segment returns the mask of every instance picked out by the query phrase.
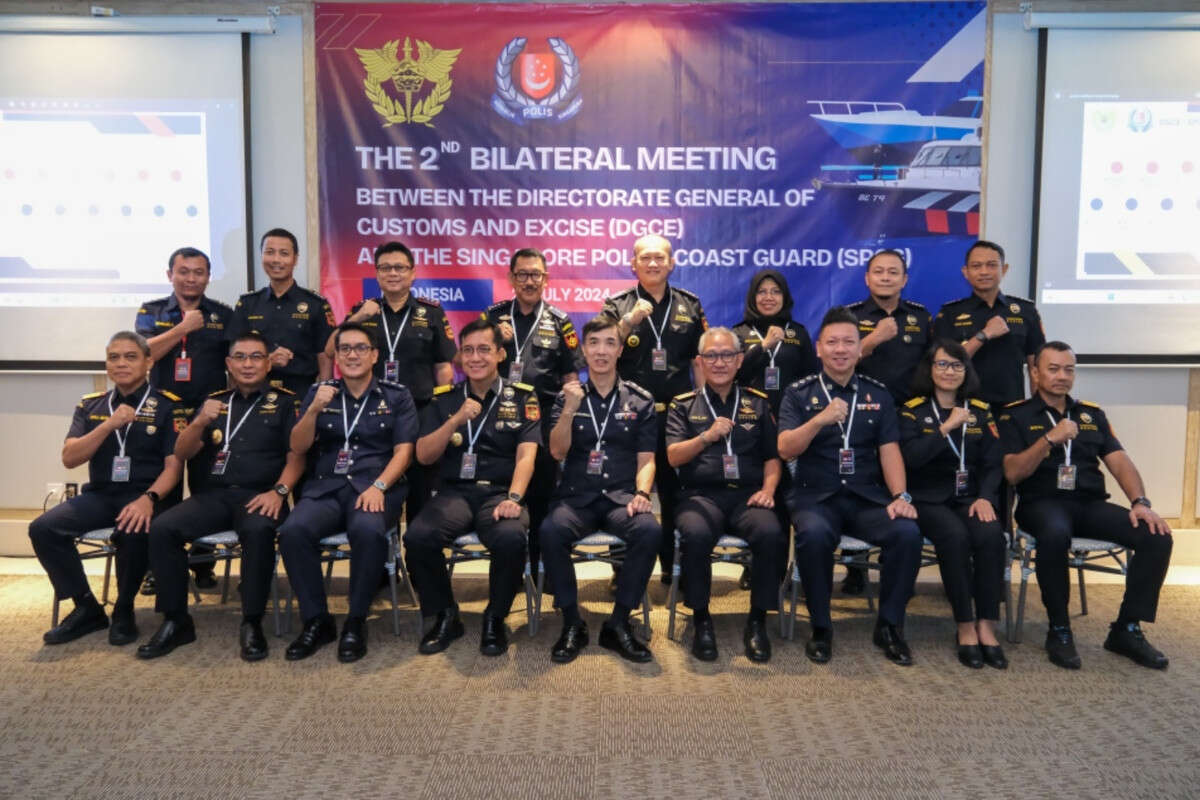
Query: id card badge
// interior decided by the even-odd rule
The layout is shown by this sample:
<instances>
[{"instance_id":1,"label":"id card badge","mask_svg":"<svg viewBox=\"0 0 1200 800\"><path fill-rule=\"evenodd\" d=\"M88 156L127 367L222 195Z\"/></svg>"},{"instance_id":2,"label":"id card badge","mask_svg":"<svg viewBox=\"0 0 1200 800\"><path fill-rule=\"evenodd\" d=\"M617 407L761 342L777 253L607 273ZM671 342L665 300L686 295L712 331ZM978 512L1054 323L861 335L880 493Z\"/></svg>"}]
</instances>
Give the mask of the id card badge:
<instances>
[{"instance_id":1,"label":"id card badge","mask_svg":"<svg viewBox=\"0 0 1200 800\"><path fill-rule=\"evenodd\" d=\"M396 382L399 382L399 362L396 360L386 360L384 367L384 376L385 380Z\"/></svg>"},{"instance_id":2,"label":"id card badge","mask_svg":"<svg viewBox=\"0 0 1200 800\"><path fill-rule=\"evenodd\" d=\"M1076 488L1076 473L1077 469L1076 465L1064 465L1059 465L1057 479L1057 489L1067 491L1074 491Z\"/></svg>"},{"instance_id":3,"label":"id card badge","mask_svg":"<svg viewBox=\"0 0 1200 800\"><path fill-rule=\"evenodd\" d=\"M117 456L113 458L111 478L112 482L129 482L131 475L131 465L132 459L128 456Z\"/></svg>"},{"instance_id":4,"label":"id card badge","mask_svg":"<svg viewBox=\"0 0 1200 800\"><path fill-rule=\"evenodd\" d=\"M174 366L174 380L177 382L190 382L191 376L192 359L188 358L176 358Z\"/></svg>"},{"instance_id":5,"label":"id card badge","mask_svg":"<svg viewBox=\"0 0 1200 800\"><path fill-rule=\"evenodd\" d=\"M727 480L738 480L740 476L739 472L737 455L732 454L724 454L722 458L724 477Z\"/></svg>"},{"instance_id":6,"label":"id card badge","mask_svg":"<svg viewBox=\"0 0 1200 800\"><path fill-rule=\"evenodd\" d=\"M780 368L772 366L765 367L764 382L764 389L769 390L778 390L780 387Z\"/></svg>"},{"instance_id":7,"label":"id card badge","mask_svg":"<svg viewBox=\"0 0 1200 800\"><path fill-rule=\"evenodd\" d=\"M224 474L229 460L230 452L226 450L222 450L217 452L216 456L212 465L211 474L213 475L220 476Z\"/></svg>"},{"instance_id":8,"label":"id card badge","mask_svg":"<svg viewBox=\"0 0 1200 800\"><path fill-rule=\"evenodd\" d=\"M604 453L602 450L593 450L589 452L587 467L587 475L602 475L603 471Z\"/></svg>"},{"instance_id":9,"label":"id card badge","mask_svg":"<svg viewBox=\"0 0 1200 800\"><path fill-rule=\"evenodd\" d=\"M843 448L839 450L839 474L844 475L853 475L855 472L855 461L854 450L851 448Z\"/></svg>"},{"instance_id":10,"label":"id card badge","mask_svg":"<svg viewBox=\"0 0 1200 800\"><path fill-rule=\"evenodd\" d=\"M510 363L507 381L510 383L514 383L521 382L523 369L523 362L519 360L515 360Z\"/></svg>"},{"instance_id":11,"label":"id card badge","mask_svg":"<svg viewBox=\"0 0 1200 800\"><path fill-rule=\"evenodd\" d=\"M337 454L333 472L339 475L345 475L349 473L352 455L350 449L340 449Z\"/></svg>"},{"instance_id":12,"label":"id card badge","mask_svg":"<svg viewBox=\"0 0 1200 800\"><path fill-rule=\"evenodd\" d=\"M667 369L667 354L665 348L655 348L651 350L652 358L652 370L655 371L665 372Z\"/></svg>"},{"instance_id":13,"label":"id card badge","mask_svg":"<svg viewBox=\"0 0 1200 800\"><path fill-rule=\"evenodd\" d=\"M475 454L471 452L463 452L460 469L460 479L465 480L475 480L477 459Z\"/></svg>"},{"instance_id":14,"label":"id card badge","mask_svg":"<svg viewBox=\"0 0 1200 800\"><path fill-rule=\"evenodd\" d=\"M956 470L955 475L955 497L961 497L966 496L969 490L969 470Z\"/></svg>"}]
</instances>

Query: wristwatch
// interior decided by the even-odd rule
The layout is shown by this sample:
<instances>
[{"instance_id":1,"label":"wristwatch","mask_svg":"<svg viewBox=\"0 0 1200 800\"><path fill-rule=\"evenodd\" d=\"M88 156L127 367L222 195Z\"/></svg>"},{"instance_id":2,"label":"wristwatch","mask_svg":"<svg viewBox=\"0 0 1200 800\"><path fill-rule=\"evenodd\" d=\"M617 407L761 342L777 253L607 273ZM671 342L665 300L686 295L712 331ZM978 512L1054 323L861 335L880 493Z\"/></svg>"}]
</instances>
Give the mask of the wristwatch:
<instances>
[{"instance_id":1,"label":"wristwatch","mask_svg":"<svg viewBox=\"0 0 1200 800\"><path fill-rule=\"evenodd\" d=\"M523 495L519 493L510 491L507 495L507 499L512 501L520 505L524 505L523 499Z\"/></svg>"},{"instance_id":2,"label":"wristwatch","mask_svg":"<svg viewBox=\"0 0 1200 800\"><path fill-rule=\"evenodd\" d=\"M382 492L384 492L388 489L387 485L381 480L375 480L371 485Z\"/></svg>"},{"instance_id":3,"label":"wristwatch","mask_svg":"<svg viewBox=\"0 0 1200 800\"><path fill-rule=\"evenodd\" d=\"M910 494L906 491L900 491L902 492L895 493L892 497L893 500L902 500L907 503L911 504L912 498Z\"/></svg>"},{"instance_id":4,"label":"wristwatch","mask_svg":"<svg viewBox=\"0 0 1200 800\"><path fill-rule=\"evenodd\" d=\"M642 490L638 490L634 492L636 496L640 496L649 501L651 498L650 493Z\"/></svg>"},{"instance_id":5,"label":"wristwatch","mask_svg":"<svg viewBox=\"0 0 1200 800\"><path fill-rule=\"evenodd\" d=\"M282 497L287 497L291 492L291 488L284 484L280 483L274 486L274 492Z\"/></svg>"},{"instance_id":6,"label":"wristwatch","mask_svg":"<svg viewBox=\"0 0 1200 800\"><path fill-rule=\"evenodd\" d=\"M158 503L161 499L160 495L156 492L152 490L146 490L143 494L151 499L153 503Z\"/></svg>"},{"instance_id":7,"label":"wristwatch","mask_svg":"<svg viewBox=\"0 0 1200 800\"><path fill-rule=\"evenodd\" d=\"M1152 508L1151 501L1147 497L1143 495L1136 498L1131 502L1131 506L1143 505L1147 508Z\"/></svg>"},{"instance_id":8,"label":"wristwatch","mask_svg":"<svg viewBox=\"0 0 1200 800\"><path fill-rule=\"evenodd\" d=\"M974 335L976 339L982 343L986 343L988 340L988 336L985 331L981 330Z\"/></svg>"}]
</instances>

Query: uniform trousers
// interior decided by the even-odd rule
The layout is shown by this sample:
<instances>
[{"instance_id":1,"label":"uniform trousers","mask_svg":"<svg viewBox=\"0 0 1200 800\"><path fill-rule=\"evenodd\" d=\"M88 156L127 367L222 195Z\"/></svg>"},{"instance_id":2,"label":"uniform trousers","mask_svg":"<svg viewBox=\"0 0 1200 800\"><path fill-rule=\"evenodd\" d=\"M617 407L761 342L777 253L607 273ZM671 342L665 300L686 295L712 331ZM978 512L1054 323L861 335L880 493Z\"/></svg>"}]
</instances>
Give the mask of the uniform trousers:
<instances>
[{"instance_id":1,"label":"uniform trousers","mask_svg":"<svg viewBox=\"0 0 1200 800\"><path fill-rule=\"evenodd\" d=\"M1000 521L983 522L968 515L969 504L950 501L953 505L919 502L915 504L918 511L917 523L923 536L934 544L944 589L957 623L971 622L976 619L997 620L1002 592L1006 542Z\"/></svg>"},{"instance_id":2,"label":"uniform trousers","mask_svg":"<svg viewBox=\"0 0 1200 800\"><path fill-rule=\"evenodd\" d=\"M681 487L677 472L667 459L665 434L666 426L666 412L660 412L658 416L659 430L655 459L655 487L660 506L660 522L662 530L669 533L662 536L659 551L659 559L663 576L669 575L673 566L675 546L673 532L676 526L674 521Z\"/></svg>"}]
</instances>

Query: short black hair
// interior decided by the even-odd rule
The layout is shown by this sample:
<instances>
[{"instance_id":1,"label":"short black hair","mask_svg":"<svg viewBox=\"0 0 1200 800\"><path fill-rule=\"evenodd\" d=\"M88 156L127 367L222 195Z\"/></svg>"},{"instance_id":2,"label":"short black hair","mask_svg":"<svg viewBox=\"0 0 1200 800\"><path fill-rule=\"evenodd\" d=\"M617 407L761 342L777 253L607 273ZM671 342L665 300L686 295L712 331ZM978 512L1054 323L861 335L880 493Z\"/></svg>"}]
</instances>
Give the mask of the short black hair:
<instances>
[{"instance_id":1,"label":"short black hair","mask_svg":"<svg viewBox=\"0 0 1200 800\"><path fill-rule=\"evenodd\" d=\"M356 331L361 333L366 337L372 348L377 348L374 334L365 326L357 322L344 322L336 328L334 334L334 344L335 350L340 344L341 338L344 333Z\"/></svg>"},{"instance_id":2,"label":"short black hair","mask_svg":"<svg viewBox=\"0 0 1200 800\"><path fill-rule=\"evenodd\" d=\"M846 306L836 306L827 311L822 319L818 331L818 339L823 333L824 329L830 325L846 323L858 327L858 319Z\"/></svg>"},{"instance_id":3,"label":"short black hair","mask_svg":"<svg viewBox=\"0 0 1200 800\"><path fill-rule=\"evenodd\" d=\"M294 234L287 230L282 228L273 228L264 233L260 239L260 253L265 243L265 240L270 237L274 237L285 238L289 240L292 246L294 254L298 254L298 241Z\"/></svg>"},{"instance_id":4,"label":"short black hair","mask_svg":"<svg viewBox=\"0 0 1200 800\"><path fill-rule=\"evenodd\" d=\"M203 258L205 263L206 271L211 273L211 263L209 257L202 251L193 247L188 246L179 248L172 252L168 260L168 271L172 271L176 258Z\"/></svg>"},{"instance_id":5,"label":"short black hair","mask_svg":"<svg viewBox=\"0 0 1200 800\"><path fill-rule=\"evenodd\" d=\"M1062 341L1056 340L1046 342L1039 347L1035 355L1034 365L1037 366L1040 362L1040 357L1043 351L1048 349L1060 352L1073 352L1073 348L1068 344Z\"/></svg>"},{"instance_id":6,"label":"short black hair","mask_svg":"<svg viewBox=\"0 0 1200 800\"><path fill-rule=\"evenodd\" d=\"M871 265L878 256L889 255L898 258L902 266L903 273L907 275L908 269L907 261L903 253L896 249L888 248L874 253L868 261L867 267L868 271Z\"/></svg>"},{"instance_id":7,"label":"short black hair","mask_svg":"<svg viewBox=\"0 0 1200 800\"><path fill-rule=\"evenodd\" d=\"M971 253L976 249L982 248L995 250L999 255L1001 263L1005 263L1005 253L1003 248L999 245L991 241L979 239L969 247L964 256L964 265L969 262Z\"/></svg>"},{"instance_id":8,"label":"short black hair","mask_svg":"<svg viewBox=\"0 0 1200 800\"><path fill-rule=\"evenodd\" d=\"M964 347L958 342L944 338L934 341L918 363L914 371L911 383L911 391L914 396L934 397L935 387L932 380L932 367L937 351L942 350L952 358L962 362L965 366L964 380L956 394L956 401L962 402L976 395L980 388L980 380L971 360Z\"/></svg>"},{"instance_id":9,"label":"short black hair","mask_svg":"<svg viewBox=\"0 0 1200 800\"><path fill-rule=\"evenodd\" d=\"M411 250L405 245L398 241L389 241L380 245L375 249L373 257L375 266L377 267L381 256L390 253L401 253L407 257L411 266L415 266L415 261Z\"/></svg>"},{"instance_id":10,"label":"short black hair","mask_svg":"<svg viewBox=\"0 0 1200 800\"><path fill-rule=\"evenodd\" d=\"M519 259L524 258L537 258L541 263L543 270L547 269L545 256L540 250L533 248L523 248L514 252L510 258L509 267L510 274L514 272Z\"/></svg>"},{"instance_id":11,"label":"short black hair","mask_svg":"<svg viewBox=\"0 0 1200 800\"><path fill-rule=\"evenodd\" d=\"M114 333L109 339L107 347L118 341L128 341L134 343L142 353L144 357L151 358L151 349L145 337L133 331L125 330Z\"/></svg>"},{"instance_id":12,"label":"short black hair","mask_svg":"<svg viewBox=\"0 0 1200 800\"><path fill-rule=\"evenodd\" d=\"M262 344L263 347L269 354L271 349L267 339L260 332L253 330L249 330L238 335L230 341L227 349L227 353L232 353L234 346L240 342L251 341Z\"/></svg>"},{"instance_id":13,"label":"short black hair","mask_svg":"<svg viewBox=\"0 0 1200 800\"><path fill-rule=\"evenodd\" d=\"M618 328L618 340L619 338L619 323L618 319L608 314L600 314L588 320L583 327L581 333L582 340L586 341L587 337L591 334L607 330L611 328Z\"/></svg>"},{"instance_id":14,"label":"short black hair","mask_svg":"<svg viewBox=\"0 0 1200 800\"><path fill-rule=\"evenodd\" d=\"M459 336L460 347L464 340L471 334L482 331L490 331L493 337L494 343L498 348L503 347L503 341L500 332L499 327L489 320L481 317L473 320L465 325L460 331Z\"/></svg>"}]
</instances>

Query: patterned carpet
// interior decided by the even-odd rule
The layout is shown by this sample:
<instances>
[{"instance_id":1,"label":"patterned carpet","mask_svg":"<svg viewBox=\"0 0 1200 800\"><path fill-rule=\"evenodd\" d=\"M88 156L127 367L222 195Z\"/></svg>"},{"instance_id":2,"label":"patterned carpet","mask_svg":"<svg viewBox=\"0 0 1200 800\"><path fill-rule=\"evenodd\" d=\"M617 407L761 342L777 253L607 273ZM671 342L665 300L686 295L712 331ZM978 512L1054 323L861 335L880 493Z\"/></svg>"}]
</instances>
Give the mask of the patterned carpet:
<instances>
[{"instance_id":1,"label":"patterned carpet","mask_svg":"<svg viewBox=\"0 0 1200 800\"><path fill-rule=\"evenodd\" d=\"M602 580L581 586L594 642L575 663L560 667L548 659L560 622L549 613L537 638L528 638L523 611L510 616L514 645L505 657L487 660L476 651L485 582L468 576L456 579L469 632L444 655L418 656L409 615L399 640L385 617L372 619L369 656L353 666L337 663L333 646L298 664L282 659L286 640L271 639L271 658L253 665L236 658L237 606L220 607L211 592L195 612L200 640L156 662L138 662L131 647L111 648L100 633L54 649L39 640L49 621L49 589L44 577L0 577L0 603L7 621L0 636L0 797L226 798L373 797L436 798L873 798L1196 797L1200 791L1200 587L1167 587L1151 640L1174 660L1167 673L1144 670L1100 647L1121 592L1117 586L1088 587L1092 614L1074 619L1084 669L1070 673L1049 665L1041 648L1046 622L1034 594L1024 644L1008 647L1011 669L968 671L955 661L949 610L935 586L922 585L910 608L908 635L918 664L908 670L889 664L870 643L871 619L863 600L836 598L835 658L823 667L806 661L801 642L778 641L770 665L754 666L741 654L740 633L747 599L731 580L717 580L713 603L722 658L709 665L693 660L684 645L666 640L665 588L652 587L655 663L631 666L594 644L607 598ZM144 640L158 624L147 602L138 612Z\"/></svg>"}]
</instances>

